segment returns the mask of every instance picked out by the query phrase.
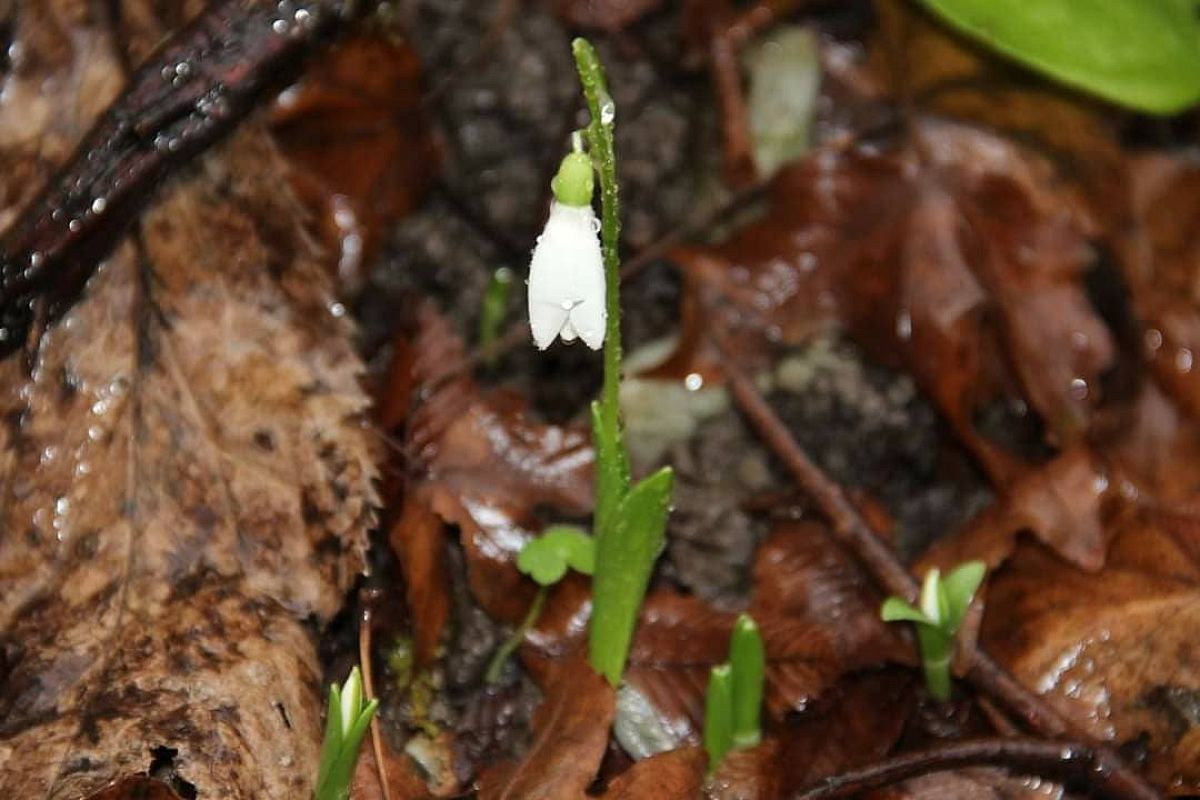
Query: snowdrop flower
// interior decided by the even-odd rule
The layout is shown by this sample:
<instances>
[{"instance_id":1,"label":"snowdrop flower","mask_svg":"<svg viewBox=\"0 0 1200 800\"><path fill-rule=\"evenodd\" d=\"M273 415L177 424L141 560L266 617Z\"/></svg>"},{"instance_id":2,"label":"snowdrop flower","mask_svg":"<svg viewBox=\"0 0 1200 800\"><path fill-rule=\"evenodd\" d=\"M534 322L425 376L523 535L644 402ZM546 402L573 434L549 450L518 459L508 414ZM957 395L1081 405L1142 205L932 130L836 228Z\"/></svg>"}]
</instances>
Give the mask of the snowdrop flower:
<instances>
[{"instance_id":1,"label":"snowdrop flower","mask_svg":"<svg viewBox=\"0 0 1200 800\"><path fill-rule=\"evenodd\" d=\"M605 335L605 278L599 239L600 225L591 206L594 183L592 164L589 157L577 149L565 157L552 183L555 198L545 227L533 251L528 282L528 305L533 339L538 348L544 350L559 336L567 343L579 338L592 349L601 349Z\"/></svg>"}]
</instances>

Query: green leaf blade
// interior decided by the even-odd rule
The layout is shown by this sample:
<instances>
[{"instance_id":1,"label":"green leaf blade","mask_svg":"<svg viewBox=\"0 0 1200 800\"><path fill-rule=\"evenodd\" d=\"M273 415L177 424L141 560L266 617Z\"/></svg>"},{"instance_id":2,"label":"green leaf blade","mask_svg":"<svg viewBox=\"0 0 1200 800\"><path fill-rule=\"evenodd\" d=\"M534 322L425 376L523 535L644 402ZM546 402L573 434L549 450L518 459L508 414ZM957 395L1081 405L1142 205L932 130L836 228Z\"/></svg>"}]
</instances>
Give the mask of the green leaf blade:
<instances>
[{"instance_id":1,"label":"green leaf blade","mask_svg":"<svg viewBox=\"0 0 1200 800\"><path fill-rule=\"evenodd\" d=\"M589 629L589 652L592 665L615 686L620 682L640 607L655 563L664 545L666 524L674 478L671 468L663 468L635 485L617 506L613 527L596 542L596 559L593 583L593 611Z\"/></svg>"},{"instance_id":2,"label":"green leaf blade","mask_svg":"<svg viewBox=\"0 0 1200 800\"><path fill-rule=\"evenodd\" d=\"M737 620L731 637L730 652L733 686L733 746L739 749L756 747L761 742L761 714L766 660L764 643L757 625L749 615L741 614Z\"/></svg>"},{"instance_id":3,"label":"green leaf blade","mask_svg":"<svg viewBox=\"0 0 1200 800\"><path fill-rule=\"evenodd\" d=\"M729 664L722 664L711 669L706 695L704 726L704 746L709 758L709 771L715 771L732 746L733 730L733 696L732 671Z\"/></svg>"},{"instance_id":4,"label":"green leaf blade","mask_svg":"<svg viewBox=\"0 0 1200 800\"><path fill-rule=\"evenodd\" d=\"M986 564L981 561L972 561L960 565L950 572L943 581L948 607L948 616L947 623L951 632L956 632L961 624L972 601L983 581L986 573Z\"/></svg>"},{"instance_id":5,"label":"green leaf blade","mask_svg":"<svg viewBox=\"0 0 1200 800\"><path fill-rule=\"evenodd\" d=\"M886 622L904 621L927 625L932 623L925 614L901 598L892 596L886 599L882 605L880 615L882 620Z\"/></svg>"},{"instance_id":6,"label":"green leaf blade","mask_svg":"<svg viewBox=\"0 0 1200 800\"><path fill-rule=\"evenodd\" d=\"M999 52L1061 82L1130 108L1154 114L1175 114L1200 101L1200 23L1195 0L920 0L921 4L955 28Z\"/></svg>"},{"instance_id":7,"label":"green leaf blade","mask_svg":"<svg viewBox=\"0 0 1200 800\"><path fill-rule=\"evenodd\" d=\"M565 525L554 525L548 527L541 535L527 542L518 555L517 566L521 572L531 577L542 586L549 586L560 581L569 567L589 576L594 571L595 551L594 540L578 527Z\"/></svg>"}]
</instances>

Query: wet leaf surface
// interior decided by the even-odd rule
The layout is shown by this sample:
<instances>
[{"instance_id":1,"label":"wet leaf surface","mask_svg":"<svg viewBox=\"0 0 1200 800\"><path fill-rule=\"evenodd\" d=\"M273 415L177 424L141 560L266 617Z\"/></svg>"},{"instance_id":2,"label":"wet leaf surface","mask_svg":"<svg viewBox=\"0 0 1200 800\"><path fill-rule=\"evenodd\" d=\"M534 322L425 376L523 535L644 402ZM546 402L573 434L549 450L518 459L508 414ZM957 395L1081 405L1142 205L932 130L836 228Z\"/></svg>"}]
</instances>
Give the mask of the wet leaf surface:
<instances>
[{"instance_id":1,"label":"wet leaf surface","mask_svg":"<svg viewBox=\"0 0 1200 800\"><path fill-rule=\"evenodd\" d=\"M534 718L535 737L524 759L519 763L497 767L483 776L479 797L489 800L539 799L552 800L582 798L595 777L606 748L613 714L614 690L582 658L565 664L547 690L547 696Z\"/></svg>"},{"instance_id":2,"label":"wet leaf surface","mask_svg":"<svg viewBox=\"0 0 1200 800\"><path fill-rule=\"evenodd\" d=\"M355 294L366 280L368 265L376 258L387 230L417 207L437 172L438 153L421 107L421 73L416 53L408 43L379 34L358 36L339 43L327 56L316 61L305 77L279 97L271 123L272 133L293 165L292 186L316 217L326 250L336 256L334 265L343 297Z\"/></svg>"},{"instance_id":3,"label":"wet leaf surface","mask_svg":"<svg viewBox=\"0 0 1200 800\"><path fill-rule=\"evenodd\" d=\"M78 797L157 767L169 766L179 787L207 797L293 797L309 793L320 730L320 676L312 626L332 618L359 569L372 517L374 458L360 421L367 401L356 385L360 364L350 345L351 326L328 311L333 297L290 195L277 189L285 168L273 147L253 125L189 174L169 185L132 235L95 274L79 304L42 337L29 373L21 356L0 364L3 414L4 537L0 542L0 621L5 653L0 698L0 796ZM21 7L16 31L29 59L8 81L46 80L46 114L15 133L13 116L1 121L5 162L60 157L56 144L78 136L124 78L112 55L121 45L103 21L68 3ZM149 25L154 10L131 2L127 10ZM8 185L9 204L36 186Z\"/></svg>"},{"instance_id":4,"label":"wet leaf surface","mask_svg":"<svg viewBox=\"0 0 1200 800\"><path fill-rule=\"evenodd\" d=\"M982 641L1011 666L1016 674L1097 737L1136 745L1147 754L1150 773L1157 782L1181 794L1196 792L1200 782L1194 757L1198 722L1190 710L1200 693L1200 654L1195 633L1198 629L1199 527L1193 518L1147 513L1117 529L1105 570L1093 576L1061 563L1036 546L1021 546L1005 570L995 574L988 592L989 613L983 618Z\"/></svg>"}]
</instances>

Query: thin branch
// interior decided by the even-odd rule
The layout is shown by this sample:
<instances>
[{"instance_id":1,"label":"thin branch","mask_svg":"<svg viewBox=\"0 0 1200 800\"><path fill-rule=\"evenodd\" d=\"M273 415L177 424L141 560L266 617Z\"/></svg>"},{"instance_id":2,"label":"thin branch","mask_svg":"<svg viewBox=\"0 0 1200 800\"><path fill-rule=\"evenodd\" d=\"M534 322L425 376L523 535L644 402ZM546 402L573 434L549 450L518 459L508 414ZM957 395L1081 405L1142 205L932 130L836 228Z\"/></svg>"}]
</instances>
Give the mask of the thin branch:
<instances>
[{"instance_id":1,"label":"thin branch","mask_svg":"<svg viewBox=\"0 0 1200 800\"><path fill-rule=\"evenodd\" d=\"M752 381L741 369L718 331L710 329L709 334L721 355L723 369L735 401L765 443L782 462L802 490L811 497L831 524L833 533L838 540L855 553L886 592L914 603L918 601L919 586L895 554L875 533L841 488L807 457L786 426L759 392ZM970 657L966 680L1034 731L1048 737L1078 736L1089 742L1090 737L1061 715L1041 698L1027 689L981 648L975 648ZM1094 749L1113 772L1110 778L1126 788L1125 798L1159 798L1159 793L1128 767L1105 744L1097 742Z\"/></svg>"},{"instance_id":2,"label":"thin branch","mask_svg":"<svg viewBox=\"0 0 1200 800\"><path fill-rule=\"evenodd\" d=\"M97 121L70 158L0 238L0 356L12 352L28 340L32 324L59 316L72 304L99 261L107 255L154 195L155 188L168 174L224 138L267 95L293 80L311 50L367 3L348 0L219 0L169 40L135 72L124 92Z\"/></svg>"},{"instance_id":3,"label":"thin branch","mask_svg":"<svg viewBox=\"0 0 1200 800\"><path fill-rule=\"evenodd\" d=\"M1019 774L1036 776L1086 789L1091 796L1115 800L1158 796L1145 794L1140 784L1130 784L1124 780L1125 769L1109 751L1074 742L1043 740L990 738L963 742L906 754L874 764L865 768L825 778L793 795L791 800L822 800L857 796L862 793L892 785L911 778L931 773L975 766L997 766Z\"/></svg>"}]
</instances>

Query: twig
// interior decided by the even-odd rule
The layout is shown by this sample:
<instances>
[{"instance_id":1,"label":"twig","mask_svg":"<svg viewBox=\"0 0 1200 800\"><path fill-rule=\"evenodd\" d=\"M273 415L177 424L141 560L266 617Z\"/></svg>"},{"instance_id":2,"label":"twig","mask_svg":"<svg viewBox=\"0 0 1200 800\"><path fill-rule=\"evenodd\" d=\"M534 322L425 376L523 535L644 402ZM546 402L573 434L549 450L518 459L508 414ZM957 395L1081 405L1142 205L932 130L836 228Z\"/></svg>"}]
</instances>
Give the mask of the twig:
<instances>
[{"instance_id":1,"label":"twig","mask_svg":"<svg viewBox=\"0 0 1200 800\"><path fill-rule=\"evenodd\" d=\"M361 615L359 629L359 661L364 683L364 696L370 698L378 697L373 684L373 671L371 658L373 625L371 609L366 607ZM391 793L383 756L382 733L380 727L379 714L375 714L370 723L372 745L379 782L384 800L391 800Z\"/></svg>"},{"instance_id":2,"label":"twig","mask_svg":"<svg viewBox=\"0 0 1200 800\"><path fill-rule=\"evenodd\" d=\"M32 325L59 316L73 302L97 263L106 256L154 195L155 186L173 169L197 156L232 131L265 95L290 83L313 47L368 3L360 0L219 0L166 42L134 75L124 92L85 136L73 155L0 238L0 356L13 351L26 342Z\"/></svg>"},{"instance_id":3,"label":"twig","mask_svg":"<svg viewBox=\"0 0 1200 800\"><path fill-rule=\"evenodd\" d=\"M807 457L787 428L737 363L719 332L710 328L709 335L721 355L722 365L734 400L767 445L789 471L799 487L811 497L831 524L834 536L855 553L887 593L901 597L912 603L918 602L919 586L895 554L874 532L840 487ZM976 647L970 655L969 667L965 679L1039 734L1050 737L1078 736L1089 742L1091 738L1019 682L981 648ZM1125 788L1124 798L1159 798L1159 794L1135 772L1129 769L1104 743L1096 742L1096 753L1112 771L1109 778Z\"/></svg>"},{"instance_id":4,"label":"twig","mask_svg":"<svg viewBox=\"0 0 1200 800\"><path fill-rule=\"evenodd\" d=\"M999 766L1018 773L1042 777L1061 783L1071 783L1086 788L1093 796L1113 799L1145 797L1140 785L1130 785L1123 779L1124 767L1114 761L1111 752L1075 742L1044 740L990 738L958 743L906 754L879 762L863 769L824 778L792 796L792 800L819 800L857 796L862 793L895 784L912 777L971 766Z\"/></svg>"}]
</instances>

